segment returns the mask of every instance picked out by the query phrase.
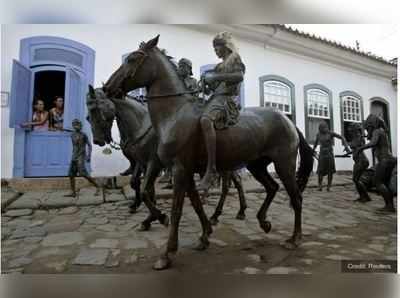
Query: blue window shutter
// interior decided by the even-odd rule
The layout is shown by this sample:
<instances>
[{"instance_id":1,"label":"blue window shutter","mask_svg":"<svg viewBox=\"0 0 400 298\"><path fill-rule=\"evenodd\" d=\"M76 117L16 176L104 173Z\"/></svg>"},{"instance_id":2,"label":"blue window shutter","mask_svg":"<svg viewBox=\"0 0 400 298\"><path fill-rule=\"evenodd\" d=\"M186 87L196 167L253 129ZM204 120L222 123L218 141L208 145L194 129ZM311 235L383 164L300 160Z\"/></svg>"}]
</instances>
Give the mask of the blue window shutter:
<instances>
[{"instance_id":1,"label":"blue window shutter","mask_svg":"<svg viewBox=\"0 0 400 298\"><path fill-rule=\"evenodd\" d=\"M32 72L30 69L19 62L13 59L12 72L12 82L10 98L10 117L9 126L12 128L19 127L23 123L31 120L29 116L30 115L31 105Z\"/></svg>"},{"instance_id":2,"label":"blue window shutter","mask_svg":"<svg viewBox=\"0 0 400 298\"><path fill-rule=\"evenodd\" d=\"M213 68L217 65L215 64L207 64L200 67L200 74L202 74L206 71L213 69L215 69Z\"/></svg>"},{"instance_id":3,"label":"blue window shutter","mask_svg":"<svg viewBox=\"0 0 400 298\"><path fill-rule=\"evenodd\" d=\"M71 68L67 68L66 75L66 84L65 99L64 118L64 122L63 124L65 129L72 129L72 120L76 118L82 121L82 125L84 125L83 112L83 108L85 100L86 93L85 92L86 88L85 81L81 75L77 72Z\"/></svg>"}]
</instances>

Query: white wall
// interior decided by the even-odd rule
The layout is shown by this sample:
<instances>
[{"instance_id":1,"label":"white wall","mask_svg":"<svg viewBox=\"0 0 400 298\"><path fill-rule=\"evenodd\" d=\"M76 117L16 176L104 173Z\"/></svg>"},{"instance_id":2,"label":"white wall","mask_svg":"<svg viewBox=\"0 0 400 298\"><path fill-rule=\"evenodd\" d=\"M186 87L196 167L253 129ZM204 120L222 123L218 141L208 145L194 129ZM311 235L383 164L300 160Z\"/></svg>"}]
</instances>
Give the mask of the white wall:
<instances>
[{"instance_id":1,"label":"white wall","mask_svg":"<svg viewBox=\"0 0 400 298\"><path fill-rule=\"evenodd\" d=\"M212 43L213 33L194 31L184 26L162 25L7 25L2 27L1 60L1 91L9 91L11 84L11 59L18 59L19 51L19 42L23 38L41 35L49 35L67 38L83 43L92 48L96 51L95 69L95 85L100 86L120 64L122 55L136 49L141 41L149 39L160 33L159 47L167 49L169 55L179 58L186 57L192 60L194 76L199 78L199 69L201 65L218 62L213 50ZM368 114L370 105L369 99L376 96L386 99L390 104L390 112L391 128L394 151L397 152L397 96L389 80L370 76L332 65L270 48L264 48L263 44L238 39L237 44L241 55L247 69L245 77L245 100L246 106L259 106L259 77L264 75L273 74L285 77L295 84L296 112L296 121L299 128L304 131L304 117L303 86L312 83L316 83L324 85L332 91L333 101L334 128L336 132L341 132L339 93L346 90L350 90L359 93L363 98L365 118ZM114 152L111 156L106 156L101 153L103 148L93 145L92 169L95 176L110 175L115 175L126 168L128 164L120 152ZM12 160L13 130L8 128L8 108L1 108L2 162L2 177L12 177ZM337 170L348 170L352 168L352 162L348 159L337 159ZM335 153L341 153L340 141L335 148ZM116 140L118 133L114 127L113 134Z\"/></svg>"}]
</instances>

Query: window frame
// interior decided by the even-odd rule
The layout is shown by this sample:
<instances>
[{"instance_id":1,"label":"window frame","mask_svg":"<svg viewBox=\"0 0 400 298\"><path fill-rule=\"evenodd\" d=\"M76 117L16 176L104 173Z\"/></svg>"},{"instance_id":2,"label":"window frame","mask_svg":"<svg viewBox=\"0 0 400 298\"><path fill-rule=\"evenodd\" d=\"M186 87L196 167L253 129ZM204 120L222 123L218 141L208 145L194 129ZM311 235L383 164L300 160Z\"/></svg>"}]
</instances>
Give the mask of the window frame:
<instances>
[{"instance_id":1,"label":"window frame","mask_svg":"<svg viewBox=\"0 0 400 298\"><path fill-rule=\"evenodd\" d=\"M288 114L282 111L286 115L290 116L294 124L296 124L296 115L295 94L295 86L291 81L284 77L276 75L266 75L260 77L259 80L260 103L260 107L265 107L264 84L265 82L270 81L276 81L289 87L290 93L290 101L291 107L290 105L291 114Z\"/></svg>"},{"instance_id":2,"label":"window frame","mask_svg":"<svg viewBox=\"0 0 400 298\"><path fill-rule=\"evenodd\" d=\"M339 94L340 108L341 129L341 131L342 136L345 136L345 122L353 122L362 124L364 121L364 105L362 97L357 93L356 92L347 90L348 91L344 91ZM359 122L357 121L345 120L343 116L343 98L346 97L352 97L360 101L360 118L361 118Z\"/></svg>"},{"instance_id":3,"label":"window frame","mask_svg":"<svg viewBox=\"0 0 400 298\"><path fill-rule=\"evenodd\" d=\"M311 142L311 137L309 134L309 117L314 118L326 120L329 120L330 130L334 131L334 124L333 105L332 101L333 101L332 91L322 84L313 83L311 84L305 85L303 89L304 91L304 105L305 127L305 131L306 139L308 143L312 144L315 142ZM329 118L313 116L309 116L308 113L308 91L313 90L311 89L315 89L320 90L328 94L328 108Z\"/></svg>"}]
</instances>

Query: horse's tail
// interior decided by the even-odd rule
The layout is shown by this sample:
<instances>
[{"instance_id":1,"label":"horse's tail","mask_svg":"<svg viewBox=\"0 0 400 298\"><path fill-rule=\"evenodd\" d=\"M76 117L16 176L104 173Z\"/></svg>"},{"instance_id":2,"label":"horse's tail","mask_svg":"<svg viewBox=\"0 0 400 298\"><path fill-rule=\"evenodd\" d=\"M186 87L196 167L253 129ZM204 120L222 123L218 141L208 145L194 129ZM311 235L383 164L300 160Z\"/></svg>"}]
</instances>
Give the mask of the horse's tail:
<instances>
[{"instance_id":1,"label":"horse's tail","mask_svg":"<svg viewBox=\"0 0 400 298\"><path fill-rule=\"evenodd\" d=\"M313 152L312 148L309 146L303 135L301 131L296 127L297 132L300 140L299 146L300 160L300 165L296 176L297 184L301 192L303 192L307 184L309 178L313 169L313 165L314 161Z\"/></svg>"}]
</instances>

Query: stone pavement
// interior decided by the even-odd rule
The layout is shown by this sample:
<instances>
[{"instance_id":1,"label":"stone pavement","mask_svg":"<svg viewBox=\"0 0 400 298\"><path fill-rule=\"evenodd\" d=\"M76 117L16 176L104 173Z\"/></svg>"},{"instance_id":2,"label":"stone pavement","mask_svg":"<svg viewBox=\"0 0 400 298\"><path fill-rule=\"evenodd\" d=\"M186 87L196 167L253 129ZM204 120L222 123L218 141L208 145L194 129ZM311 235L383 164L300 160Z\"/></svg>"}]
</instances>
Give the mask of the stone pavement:
<instances>
[{"instance_id":1,"label":"stone pavement","mask_svg":"<svg viewBox=\"0 0 400 298\"><path fill-rule=\"evenodd\" d=\"M223 214L211 237L211 245L207 251L199 252L192 250L202 229L188 199L185 204L180 227L179 241L180 249L172 271L185 272L243 274L332 273L340 272L340 259L396 260L397 239L396 228L397 224L396 215L383 215L375 213L375 209L383 205L382 199L372 193L373 201L367 204L353 203L356 195L349 176L335 176L336 183L331 192L320 192L314 187L307 188L304 194L303 215L303 243L297 250L289 251L280 244L291 235L293 224L293 212L290 208L286 192L282 191L278 193L269 210L268 217L272 224L272 231L266 235L258 226L256 213L265 197L256 182L249 178L244 179L248 207L245 221L235 220L239 205L236 193L232 190L233 196L228 196ZM148 233L136 231L141 222L147 215L147 210L143 205L136 214L130 214L128 208L129 201L121 190L114 190L104 197L93 197L94 188L81 189L79 198L72 200L62 197L63 193L46 191L27 192L10 205L2 216L2 272L7 273L136 273L152 272L151 265L162 251L169 231L156 222ZM204 206L208 215L212 215L219 196L211 195ZM159 199L157 205L169 214L171 199ZM315 177L309 184L315 186Z\"/></svg>"}]
</instances>

